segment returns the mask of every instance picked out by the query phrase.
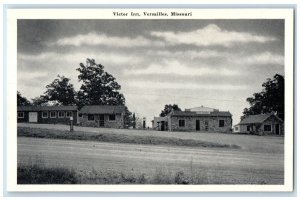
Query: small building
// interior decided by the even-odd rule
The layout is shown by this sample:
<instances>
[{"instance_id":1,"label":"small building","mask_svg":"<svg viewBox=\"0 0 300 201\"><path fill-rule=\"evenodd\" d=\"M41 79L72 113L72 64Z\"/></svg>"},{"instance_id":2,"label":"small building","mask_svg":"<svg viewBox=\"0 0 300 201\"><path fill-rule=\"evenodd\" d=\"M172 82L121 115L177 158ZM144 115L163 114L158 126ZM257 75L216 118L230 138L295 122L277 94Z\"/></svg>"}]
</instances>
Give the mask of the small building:
<instances>
[{"instance_id":1,"label":"small building","mask_svg":"<svg viewBox=\"0 0 300 201\"><path fill-rule=\"evenodd\" d=\"M77 106L18 106L17 109L17 122L19 123L23 122L30 123L45 123L45 124L49 123L54 124L58 123L63 124L69 124L70 122L70 117L72 117L74 123L78 123L78 119L77 117L78 113Z\"/></svg>"},{"instance_id":2,"label":"small building","mask_svg":"<svg viewBox=\"0 0 300 201\"><path fill-rule=\"evenodd\" d=\"M154 130L163 131L168 131L168 118L166 117L154 117L153 124L152 126Z\"/></svg>"},{"instance_id":3,"label":"small building","mask_svg":"<svg viewBox=\"0 0 300 201\"><path fill-rule=\"evenodd\" d=\"M283 121L273 113L268 113L266 114L250 115L246 117L238 124L234 126L234 132L237 133L246 133L250 134L267 135L282 135L284 134L284 130Z\"/></svg>"},{"instance_id":4,"label":"small building","mask_svg":"<svg viewBox=\"0 0 300 201\"><path fill-rule=\"evenodd\" d=\"M106 105L92 105L88 106L84 106L79 112L79 121L81 126L97 127L116 128L124 128L124 126L125 106L121 105L114 106Z\"/></svg>"},{"instance_id":5,"label":"small building","mask_svg":"<svg viewBox=\"0 0 300 201\"><path fill-rule=\"evenodd\" d=\"M165 118L160 118L160 119L156 117L154 121L153 120L154 126L157 130L161 130L163 124L163 128L169 131L186 131L213 132L217 132L226 133L231 132L232 124L232 114L228 111L220 111L217 109L202 106L195 108L187 109L184 111L173 111L168 114Z\"/></svg>"}]
</instances>

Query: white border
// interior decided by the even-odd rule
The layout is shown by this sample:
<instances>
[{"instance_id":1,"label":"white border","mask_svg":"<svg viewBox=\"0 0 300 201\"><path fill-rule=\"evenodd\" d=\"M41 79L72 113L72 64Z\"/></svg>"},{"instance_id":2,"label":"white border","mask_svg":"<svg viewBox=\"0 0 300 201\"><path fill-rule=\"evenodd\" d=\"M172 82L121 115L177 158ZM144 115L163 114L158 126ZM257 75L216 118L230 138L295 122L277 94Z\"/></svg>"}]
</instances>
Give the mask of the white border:
<instances>
[{"instance_id":1,"label":"white border","mask_svg":"<svg viewBox=\"0 0 300 201\"><path fill-rule=\"evenodd\" d=\"M285 144L284 148L285 152L284 159L285 163L284 167L285 171L284 176L284 185L189 185L185 186L179 185L17 185L17 177L16 173L17 165L17 153L16 116L17 112L16 107L16 99L17 83L16 78L17 72L17 19L115 19L182 19L182 17L140 17L126 16L128 17L113 16L112 11L125 11L125 9L8 9L7 12L7 67L7 77L15 79L7 79L7 108L7 141L5 142L8 146L7 155L7 191L29 191L74 191L89 192L93 191L104 192L175 192L211 192L220 191L249 192L253 191L266 192L284 192L293 190L293 112L294 108L292 107L293 103L293 42L293 8L273 9L263 9L259 8L247 9L198 9L184 9L185 12L193 12L193 17L184 17L184 19L285 19L285 110ZM183 11L183 9L126 9L132 11L146 11L153 12L160 11L164 12L175 11Z\"/></svg>"}]
</instances>

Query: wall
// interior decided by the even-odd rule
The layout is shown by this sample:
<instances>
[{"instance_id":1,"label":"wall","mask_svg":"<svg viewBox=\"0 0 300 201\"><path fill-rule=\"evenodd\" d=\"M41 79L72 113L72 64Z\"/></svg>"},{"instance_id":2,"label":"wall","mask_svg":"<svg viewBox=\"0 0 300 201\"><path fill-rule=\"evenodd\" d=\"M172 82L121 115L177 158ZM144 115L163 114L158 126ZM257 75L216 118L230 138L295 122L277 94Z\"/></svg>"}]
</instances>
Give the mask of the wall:
<instances>
[{"instance_id":1,"label":"wall","mask_svg":"<svg viewBox=\"0 0 300 201\"><path fill-rule=\"evenodd\" d=\"M284 135L284 127L283 123L278 120L278 119L273 116L271 116L265 121L261 124L259 124L253 125L253 128L257 130L252 134L267 135L276 135L275 128L276 124L279 124L280 128L280 135ZM250 133L250 131L247 131L247 126L251 124L246 124L244 125L239 125L240 127L240 133ZM264 125L271 125L271 131L264 131Z\"/></svg>"},{"instance_id":2,"label":"wall","mask_svg":"<svg viewBox=\"0 0 300 201\"><path fill-rule=\"evenodd\" d=\"M161 131L162 129L162 122L164 125L164 131L168 130L167 129L166 127L168 127L168 118L166 117L154 117L153 124L152 126L154 130L156 130ZM158 123L159 121L159 125Z\"/></svg>"},{"instance_id":3,"label":"wall","mask_svg":"<svg viewBox=\"0 0 300 201\"><path fill-rule=\"evenodd\" d=\"M247 125L239 125L240 129L240 131L238 132L243 133L250 133L250 131L247 131Z\"/></svg>"},{"instance_id":4,"label":"wall","mask_svg":"<svg viewBox=\"0 0 300 201\"><path fill-rule=\"evenodd\" d=\"M233 132L235 133L239 133L240 131L240 125L237 125L233 127Z\"/></svg>"},{"instance_id":5,"label":"wall","mask_svg":"<svg viewBox=\"0 0 300 201\"><path fill-rule=\"evenodd\" d=\"M62 118L58 118L58 111L54 111L56 112L56 117L54 118L50 118L50 111L39 111L38 114L38 119L37 123L46 124L69 124L70 122L70 117L63 116L65 117ZM22 122L29 122L29 112L25 111L27 112L24 112L24 118L19 118L18 117L17 122L21 123ZM72 111L73 113L73 121L75 125L77 122L77 111ZM42 118L42 113L44 112L48 112L48 117L46 118ZM62 111L65 112L67 111Z\"/></svg>"},{"instance_id":6,"label":"wall","mask_svg":"<svg viewBox=\"0 0 300 201\"><path fill-rule=\"evenodd\" d=\"M17 121L18 123L29 122L29 112L24 112L24 118L18 118L18 112L17 115Z\"/></svg>"},{"instance_id":7,"label":"wall","mask_svg":"<svg viewBox=\"0 0 300 201\"><path fill-rule=\"evenodd\" d=\"M270 135L270 134L274 135L276 134L275 129L275 125L278 124L279 124L280 128L280 132L282 132L279 134L283 135L283 125L278 119L273 116L269 117L266 121L264 121L258 130L258 134L263 135ZM264 125L271 125L271 131L264 131Z\"/></svg>"},{"instance_id":8,"label":"wall","mask_svg":"<svg viewBox=\"0 0 300 201\"><path fill-rule=\"evenodd\" d=\"M109 119L109 115L105 114L104 117L104 127L107 128L124 128L124 115L123 113L121 114L116 114L115 119L115 121L110 121ZM82 117L79 117L79 125L83 126L92 127L99 127L99 115L94 115L94 121L88 121L88 115L86 114L82 114Z\"/></svg>"},{"instance_id":9,"label":"wall","mask_svg":"<svg viewBox=\"0 0 300 201\"><path fill-rule=\"evenodd\" d=\"M171 131L196 131L196 120L200 120L200 128L199 132L219 132L226 133L231 132L232 122L232 118L230 117L177 117L171 116L169 122L170 127ZM179 127L179 120L185 120L185 127ZM224 120L224 127L219 127L219 120ZM208 130L205 129L205 120L209 121L208 122Z\"/></svg>"}]
</instances>

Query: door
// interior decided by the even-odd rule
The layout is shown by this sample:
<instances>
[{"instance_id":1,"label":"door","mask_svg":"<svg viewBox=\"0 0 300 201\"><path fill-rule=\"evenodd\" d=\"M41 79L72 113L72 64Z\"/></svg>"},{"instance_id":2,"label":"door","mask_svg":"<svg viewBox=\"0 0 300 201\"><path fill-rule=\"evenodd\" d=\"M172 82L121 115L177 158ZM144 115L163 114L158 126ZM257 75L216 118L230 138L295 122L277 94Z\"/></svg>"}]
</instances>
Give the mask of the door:
<instances>
[{"instance_id":1,"label":"door","mask_svg":"<svg viewBox=\"0 0 300 201\"><path fill-rule=\"evenodd\" d=\"M196 131L199 131L200 129L200 120L196 120Z\"/></svg>"},{"instance_id":2,"label":"door","mask_svg":"<svg viewBox=\"0 0 300 201\"><path fill-rule=\"evenodd\" d=\"M275 131L276 135L279 135L280 133L280 128L279 124L276 124L275 127Z\"/></svg>"},{"instance_id":3,"label":"door","mask_svg":"<svg viewBox=\"0 0 300 201\"><path fill-rule=\"evenodd\" d=\"M209 124L208 120L205 120L204 124L205 122L205 130L208 131L209 125Z\"/></svg>"},{"instance_id":4,"label":"door","mask_svg":"<svg viewBox=\"0 0 300 201\"><path fill-rule=\"evenodd\" d=\"M105 115L101 114L99 116L99 127L104 127L104 116Z\"/></svg>"},{"instance_id":5,"label":"door","mask_svg":"<svg viewBox=\"0 0 300 201\"><path fill-rule=\"evenodd\" d=\"M37 118L38 116L37 112L29 112L29 122L37 123L35 122L37 122Z\"/></svg>"},{"instance_id":6,"label":"door","mask_svg":"<svg viewBox=\"0 0 300 201\"><path fill-rule=\"evenodd\" d=\"M165 129L165 124L163 120L161 123L161 131L164 131Z\"/></svg>"}]
</instances>

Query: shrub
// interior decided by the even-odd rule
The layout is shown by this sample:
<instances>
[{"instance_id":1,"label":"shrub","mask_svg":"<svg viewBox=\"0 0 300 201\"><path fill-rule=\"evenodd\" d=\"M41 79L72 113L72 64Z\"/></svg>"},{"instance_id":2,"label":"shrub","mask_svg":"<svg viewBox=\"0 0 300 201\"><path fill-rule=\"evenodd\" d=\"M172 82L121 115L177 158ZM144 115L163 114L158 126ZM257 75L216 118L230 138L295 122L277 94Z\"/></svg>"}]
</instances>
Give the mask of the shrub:
<instances>
[{"instance_id":1,"label":"shrub","mask_svg":"<svg viewBox=\"0 0 300 201\"><path fill-rule=\"evenodd\" d=\"M78 183L74 171L64 168L50 168L42 167L37 165L34 165L30 166L19 166L17 170L17 183L20 184L74 184Z\"/></svg>"}]
</instances>

